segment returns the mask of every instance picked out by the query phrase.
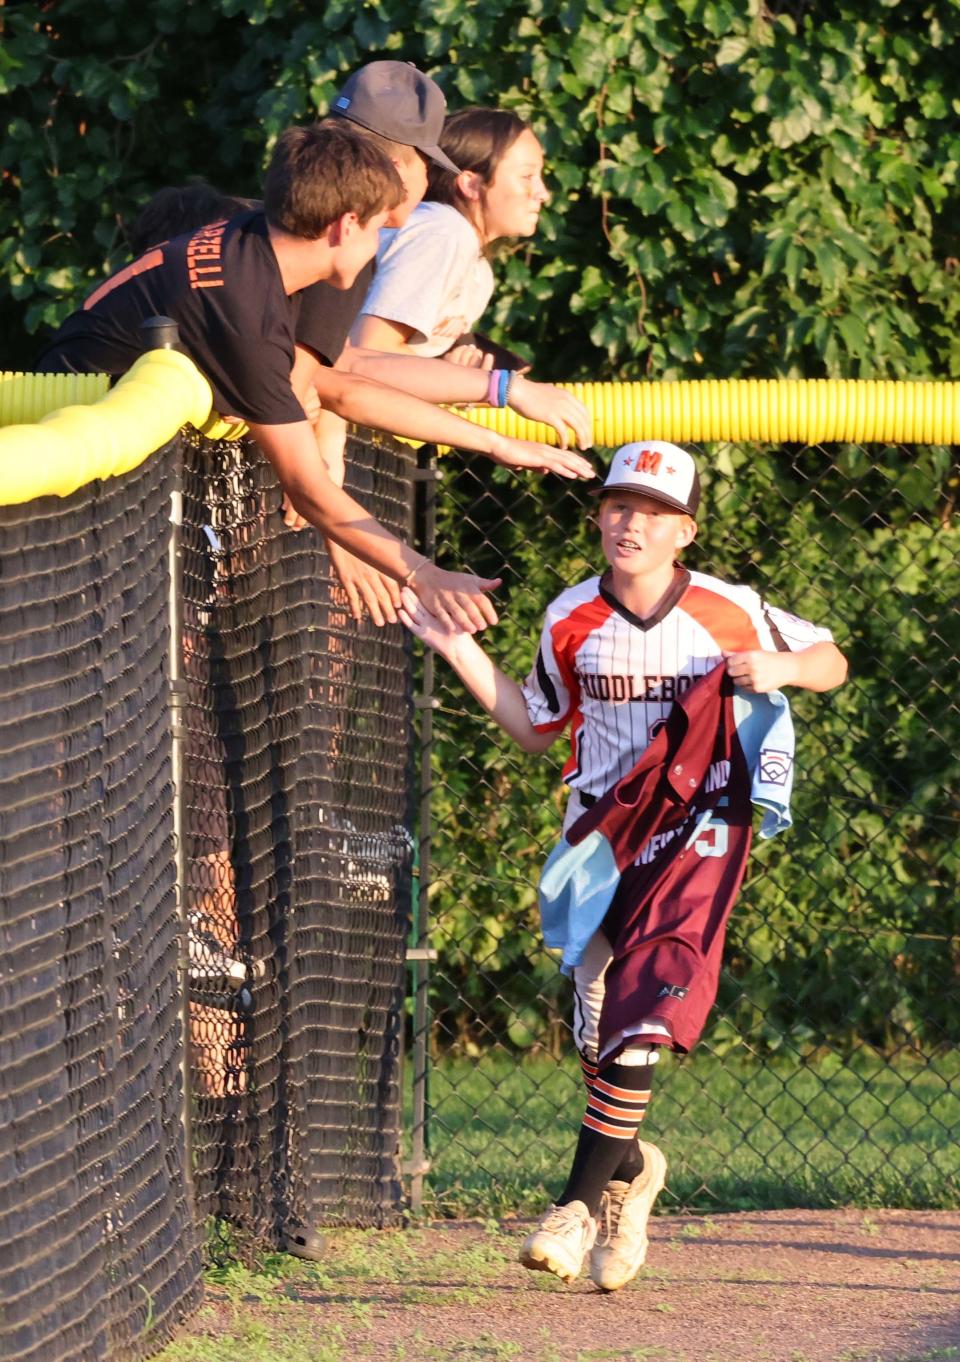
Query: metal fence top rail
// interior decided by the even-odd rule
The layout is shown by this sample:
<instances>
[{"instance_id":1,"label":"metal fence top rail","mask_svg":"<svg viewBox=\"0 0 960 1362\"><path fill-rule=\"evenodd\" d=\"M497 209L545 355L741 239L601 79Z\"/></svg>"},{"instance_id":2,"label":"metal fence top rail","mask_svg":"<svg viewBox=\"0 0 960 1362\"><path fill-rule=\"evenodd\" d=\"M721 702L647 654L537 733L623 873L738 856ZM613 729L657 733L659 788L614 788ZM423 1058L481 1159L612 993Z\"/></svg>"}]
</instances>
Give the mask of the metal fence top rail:
<instances>
[{"instance_id":1,"label":"metal fence top rail","mask_svg":"<svg viewBox=\"0 0 960 1362\"><path fill-rule=\"evenodd\" d=\"M167 443L185 423L202 426L210 414L212 402L210 386L190 359L175 350L153 350L141 356L113 388L97 396L97 386L105 384L100 375L75 377L89 381L78 386L74 395L79 405L64 407L28 424L5 424L0 431L0 505L20 504L48 494L64 497L92 481L116 476L136 468L153 452ZM0 423L8 411L23 411L23 404L17 405L17 388L33 388L33 411L42 410L42 397L36 393L42 379L49 379L51 392L63 392L63 375L14 375L0 385Z\"/></svg>"}]
</instances>

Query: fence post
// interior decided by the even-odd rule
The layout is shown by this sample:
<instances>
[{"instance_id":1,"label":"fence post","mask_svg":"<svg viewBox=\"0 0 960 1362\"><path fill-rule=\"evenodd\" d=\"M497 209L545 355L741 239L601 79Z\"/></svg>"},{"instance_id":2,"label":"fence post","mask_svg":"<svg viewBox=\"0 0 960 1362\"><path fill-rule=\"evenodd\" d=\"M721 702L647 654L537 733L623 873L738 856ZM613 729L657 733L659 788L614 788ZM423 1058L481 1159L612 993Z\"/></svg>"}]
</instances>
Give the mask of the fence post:
<instances>
[{"instance_id":1,"label":"fence post","mask_svg":"<svg viewBox=\"0 0 960 1362\"><path fill-rule=\"evenodd\" d=\"M192 1097L190 1068L189 969L189 910L187 901L184 796L185 746L187 731L183 719L186 684L183 673L183 608L182 579L183 563L182 530L183 521L182 458L178 448L173 472L168 555L168 616L169 634L168 673L171 744L171 774L173 786L173 819L176 890L180 926L179 939L179 963L181 1010L181 1051L182 1117L185 1169L185 1193L189 1207L194 1210L193 1181ZM147 349L180 349L177 324L169 317L156 316L142 323L140 331Z\"/></svg>"},{"instance_id":2,"label":"fence post","mask_svg":"<svg viewBox=\"0 0 960 1362\"><path fill-rule=\"evenodd\" d=\"M421 1210L424 1178L429 1171L429 985L430 963L436 954L429 947L429 908L430 862L432 835L431 778L433 711L437 703L434 695L434 653L425 648L422 664L422 687L413 704L420 713L419 800L419 830L417 904L414 925L414 946L407 952L413 974L413 1061L411 1151L407 1169L410 1179L410 1207L415 1214ZM414 476L415 486L422 487L420 550L432 560L436 551L436 449L428 445L421 448Z\"/></svg>"}]
</instances>

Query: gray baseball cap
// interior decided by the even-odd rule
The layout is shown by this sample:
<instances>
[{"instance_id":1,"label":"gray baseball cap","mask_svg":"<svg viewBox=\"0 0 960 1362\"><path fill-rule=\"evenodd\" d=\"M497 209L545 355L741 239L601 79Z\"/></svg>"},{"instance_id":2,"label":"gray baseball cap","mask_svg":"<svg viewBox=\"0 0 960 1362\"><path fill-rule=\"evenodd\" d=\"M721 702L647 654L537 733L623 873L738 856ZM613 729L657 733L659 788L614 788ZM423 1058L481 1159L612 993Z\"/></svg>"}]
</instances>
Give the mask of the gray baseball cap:
<instances>
[{"instance_id":1,"label":"gray baseball cap","mask_svg":"<svg viewBox=\"0 0 960 1362\"><path fill-rule=\"evenodd\" d=\"M331 104L330 114L338 114L395 142L413 147L442 167L457 174L460 170L441 149L439 143L446 111L445 97L436 82L409 63L385 60L368 63L351 76Z\"/></svg>"}]
</instances>

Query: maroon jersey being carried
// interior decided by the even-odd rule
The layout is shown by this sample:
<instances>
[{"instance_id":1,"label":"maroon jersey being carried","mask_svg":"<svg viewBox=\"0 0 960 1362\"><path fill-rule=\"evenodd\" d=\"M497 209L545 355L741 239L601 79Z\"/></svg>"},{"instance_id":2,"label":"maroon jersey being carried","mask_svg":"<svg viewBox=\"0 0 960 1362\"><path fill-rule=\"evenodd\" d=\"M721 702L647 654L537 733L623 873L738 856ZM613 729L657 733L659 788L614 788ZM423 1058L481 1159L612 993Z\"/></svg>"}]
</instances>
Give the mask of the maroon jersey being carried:
<instances>
[{"instance_id":1,"label":"maroon jersey being carried","mask_svg":"<svg viewBox=\"0 0 960 1362\"><path fill-rule=\"evenodd\" d=\"M717 990L726 923L741 884L752 836L752 802L774 808L783 794L784 772L792 764L792 727L784 700L737 692L721 664L676 701L662 729L632 770L571 826L564 839L572 848L589 841L593 863L615 886L601 926L613 949L613 959L605 975L605 995L600 1021L599 1052L601 1064L611 1060L632 1042L661 1040L682 1053L691 1049L701 1034ZM578 876L589 877L591 861L580 858Z\"/></svg>"}]
</instances>

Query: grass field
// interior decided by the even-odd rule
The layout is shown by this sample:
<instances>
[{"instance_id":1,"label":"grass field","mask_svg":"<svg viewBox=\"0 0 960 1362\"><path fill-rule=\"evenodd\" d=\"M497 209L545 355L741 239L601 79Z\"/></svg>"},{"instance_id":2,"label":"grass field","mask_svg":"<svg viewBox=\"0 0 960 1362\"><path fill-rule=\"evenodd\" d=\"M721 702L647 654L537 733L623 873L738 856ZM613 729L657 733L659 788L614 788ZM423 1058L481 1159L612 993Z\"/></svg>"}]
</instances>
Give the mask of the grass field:
<instances>
[{"instance_id":1,"label":"grass field","mask_svg":"<svg viewBox=\"0 0 960 1362\"><path fill-rule=\"evenodd\" d=\"M960 1054L889 1060L864 1050L846 1064L836 1055L804 1060L697 1056L680 1062L668 1055L659 1066L643 1135L665 1147L671 1169L660 1209L750 1209L847 1205L953 1209L960 1206ZM575 1062L540 1059L523 1060L495 1051L474 1060L439 1060L430 1072L432 1170L423 1209L432 1216L487 1216L536 1213L562 1186L583 1108L583 1090Z\"/></svg>"}]
</instances>

